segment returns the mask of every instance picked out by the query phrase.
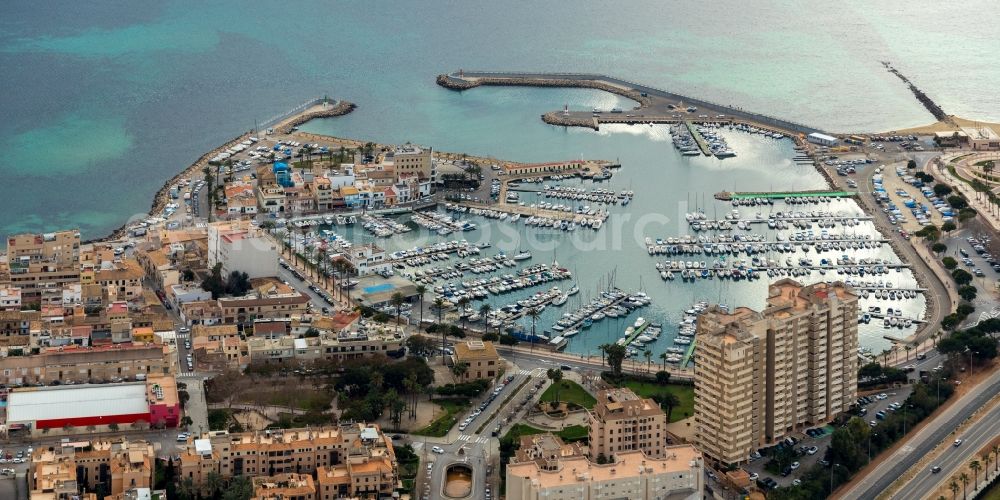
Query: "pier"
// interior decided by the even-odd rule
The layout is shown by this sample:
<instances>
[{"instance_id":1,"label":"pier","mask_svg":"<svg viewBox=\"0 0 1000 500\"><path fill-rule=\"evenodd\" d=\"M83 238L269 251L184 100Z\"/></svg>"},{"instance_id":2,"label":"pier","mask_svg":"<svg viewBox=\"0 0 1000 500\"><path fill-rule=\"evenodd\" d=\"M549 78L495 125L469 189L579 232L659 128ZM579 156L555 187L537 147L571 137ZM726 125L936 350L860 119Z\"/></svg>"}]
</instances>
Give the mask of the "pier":
<instances>
[{"instance_id":1,"label":"pier","mask_svg":"<svg viewBox=\"0 0 1000 500\"><path fill-rule=\"evenodd\" d=\"M634 329L633 332L626 337L617 341L624 346L628 346L652 324L651 321L647 320L639 327Z\"/></svg>"},{"instance_id":2,"label":"pier","mask_svg":"<svg viewBox=\"0 0 1000 500\"><path fill-rule=\"evenodd\" d=\"M682 368L686 367L692 359L696 345L697 341L697 336L691 337L692 341L688 346L681 363L679 366Z\"/></svg>"},{"instance_id":3,"label":"pier","mask_svg":"<svg viewBox=\"0 0 1000 500\"><path fill-rule=\"evenodd\" d=\"M689 133L695 141L704 156L711 156L711 152L706 141L696 127L695 128L690 120L684 120L684 124L687 129Z\"/></svg>"},{"instance_id":4,"label":"pier","mask_svg":"<svg viewBox=\"0 0 1000 500\"><path fill-rule=\"evenodd\" d=\"M811 190L807 191L773 192L729 192L725 191L717 193L713 196L718 200L725 201L762 198L767 199L808 198L816 198L820 197L835 198L848 198L856 196L857 192L822 190Z\"/></svg>"},{"instance_id":5,"label":"pier","mask_svg":"<svg viewBox=\"0 0 1000 500\"><path fill-rule=\"evenodd\" d=\"M646 124L659 123L678 123L686 119L711 121L721 123L746 123L758 127L798 137L822 130L817 128L763 114L746 111L735 107L712 102L601 74L571 73L459 71L452 73L439 75L436 80L438 85L452 90L463 91L483 85L500 86L530 86L588 88L607 91L633 100L639 104L634 109L623 112L555 111L543 115L543 119L548 123L567 126L580 126L596 128L602 123ZM689 112L688 107L699 108Z\"/></svg>"},{"instance_id":6,"label":"pier","mask_svg":"<svg viewBox=\"0 0 1000 500\"><path fill-rule=\"evenodd\" d=\"M555 210L551 210L535 207L524 206L502 202L494 205L485 205L466 202L460 202L453 205L479 210L500 212L513 215L518 214L522 216L533 217L541 217L561 221L580 223L585 219L598 219L602 221L607 220L607 212L600 212L593 216L571 212L566 212Z\"/></svg>"},{"instance_id":7,"label":"pier","mask_svg":"<svg viewBox=\"0 0 1000 500\"><path fill-rule=\"evenodd\" d=\"M601 312L605 311L609 308L617 306L629 299L631 295L622 293L622 296L615 299L611 303L604 307L600 309ZM590 316L586 316L566 327L564 331L575 330L580 330L585 320L590 319Z\"/></svg>"}]
</instances>

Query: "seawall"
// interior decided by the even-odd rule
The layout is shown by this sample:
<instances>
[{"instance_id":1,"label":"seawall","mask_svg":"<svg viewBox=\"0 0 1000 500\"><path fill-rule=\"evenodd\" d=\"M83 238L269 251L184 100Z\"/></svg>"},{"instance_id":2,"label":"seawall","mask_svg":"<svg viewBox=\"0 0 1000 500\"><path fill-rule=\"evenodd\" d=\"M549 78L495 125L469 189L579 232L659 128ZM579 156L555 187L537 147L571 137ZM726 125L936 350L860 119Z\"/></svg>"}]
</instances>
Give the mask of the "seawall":
<instances>
[{"instance_id":1,"label":"seawall","mask_svg":"<svg viewBox=\"0 0 1000 500\"><path fill-rule=\"evenodd\" d=\"M260 127L267 128L273 128L282 133L288 133L292 128L315 118L341 116L349 113L355 109L356 105L347 101L336 101L333 106L322 106L332 101L324 97L308 101L290 111L264 122ZM208 165L210 159L250 137L255 131L247 131L227 141L222 145L200 156L197 160L165 182L155 194L150 208L143 218L151 217L161 213L170 201L169 191L171 186L175 185L183 179L199 172ZM83 243L90 243L119 240L127 236L131 223L136 219L129 219L107 236L89 239Z\"/></svg>"}]
</instances>

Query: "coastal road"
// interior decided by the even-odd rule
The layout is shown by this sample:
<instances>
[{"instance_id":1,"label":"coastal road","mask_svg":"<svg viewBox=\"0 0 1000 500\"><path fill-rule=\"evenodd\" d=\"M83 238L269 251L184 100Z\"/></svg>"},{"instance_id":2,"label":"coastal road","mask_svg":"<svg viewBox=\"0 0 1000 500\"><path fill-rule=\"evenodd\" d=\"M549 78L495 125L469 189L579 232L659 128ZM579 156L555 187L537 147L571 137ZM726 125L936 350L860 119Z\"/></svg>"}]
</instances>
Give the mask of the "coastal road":
<instances>
[{"instance_id":1,"label":"coastal road","mask_svg":"<svg viewBox=\"0 0 1000 500\"><path fill-rule=\"evenodd\" d=\"M958 447L951 445L951 437L944 443L946 447L941 455L929 466L924 470L918 472L916 476L895 493L892 498L905 499L931 498L932 494L944 483L948 482L956 473L974 458L978 458L978 451L988 445L1000 434L1000 404L982 417L961 435L955 436L955 439L961 438L964 442ZM941 472L936 474L930 472L930 466L941 466Z\"/></svg>"},{"instance_id":2,"label":"coastal road","mask_svg":"<svg viewBox=\"0 0 1000 500\"><path fill-rule=\"evenodd\" d=\"M911 433L900 448L890 455L877 457L880 463L865 476L855 483L853 487L837 493L837 498L852 499L874 499L941 442L954 438L950 437L960 424L1000 392L1000 371L997 371L983 381L962 397L951 402L949 406L916 433Z\"/></svg>"}]
</instances>

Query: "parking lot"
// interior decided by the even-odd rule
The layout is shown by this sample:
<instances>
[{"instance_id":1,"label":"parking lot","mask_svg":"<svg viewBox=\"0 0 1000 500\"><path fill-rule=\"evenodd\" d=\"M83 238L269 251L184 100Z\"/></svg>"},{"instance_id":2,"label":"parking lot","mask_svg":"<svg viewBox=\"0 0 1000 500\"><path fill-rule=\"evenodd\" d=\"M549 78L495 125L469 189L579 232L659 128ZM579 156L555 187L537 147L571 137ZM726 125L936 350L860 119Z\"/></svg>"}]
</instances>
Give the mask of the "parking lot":
<instances>
[{"instance_id":1,"label":"parking lot","mask_svg":"<svg viewBox=\"0 0 1000 500\"><path fill-rule=\"evenodd\" d=\"M795 433L790 437L795 443L790 445L794 453L784 455L789 457L786 463L780 464L779 471L787 471L787 474L774 474L764 469L771 459L770 455L779 455L773 450L764 450L759 458L755 458L743 468L751 475L751 479L765 481L769 478L778 486L788 486L794 484L800 474L818 462L823 461L834 429L829 425ZM876 414L881 411L888 413L895 410L890 409L890 405L901 405L912 390L908 386L890 391L877 392L867 396L857 414L867 422L876 421L875 433L879 419ZM885 398L880 397L883 393Z\"/></svg>"}]
</instances>

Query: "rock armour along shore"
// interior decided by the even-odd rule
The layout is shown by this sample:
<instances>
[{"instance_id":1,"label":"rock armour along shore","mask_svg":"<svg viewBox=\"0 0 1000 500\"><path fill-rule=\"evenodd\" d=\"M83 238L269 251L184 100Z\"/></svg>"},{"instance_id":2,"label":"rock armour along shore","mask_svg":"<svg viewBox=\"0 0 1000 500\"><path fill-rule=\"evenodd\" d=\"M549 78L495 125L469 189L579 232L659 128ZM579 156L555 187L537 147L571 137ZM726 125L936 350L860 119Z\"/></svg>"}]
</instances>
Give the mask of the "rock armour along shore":
<instances>
[{"instance_id":1,"label":"rock armour along shore","mask_svg":"<svg viewBox=\"0 0 1000 500\"><path fill-rule=\"evenodd\" d=\"M159 190L155 193L151 207L145 217L151 217L162 212L170 201L169 191L171 186L175 185L183 179L201 171L208 164L210 159L230 148L251 137L252 131L243 133L220 146L200 156L196 161L164 183ZM342 116L351 112L357 108L355 104L345 101L339 101L336 105L327 109L311 110L292 116L278 124L275 129L284 134L290 133L293 128L315 118ZM90 243L119 240L127 236L131 219L129 219L107 236L87 240L82 243Z\"/></svg>"}]
</instances>

